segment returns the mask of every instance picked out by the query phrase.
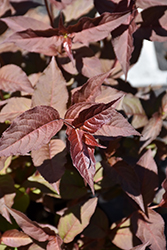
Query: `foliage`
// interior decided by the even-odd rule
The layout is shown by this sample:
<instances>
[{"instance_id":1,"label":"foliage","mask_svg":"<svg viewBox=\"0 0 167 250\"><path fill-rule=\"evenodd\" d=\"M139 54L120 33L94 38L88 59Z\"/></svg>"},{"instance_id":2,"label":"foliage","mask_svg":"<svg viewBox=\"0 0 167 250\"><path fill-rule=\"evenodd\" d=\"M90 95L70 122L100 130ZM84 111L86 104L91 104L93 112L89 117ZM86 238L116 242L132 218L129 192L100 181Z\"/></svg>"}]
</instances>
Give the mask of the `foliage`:
<instances>
[{"instance_id":1,"label":"foliage","mask_svg":"<svg viewBox=\"0 0 167 250\"><path fill-rule=\"evenodd\" d=\"M0 7L1 24L0 47L1 56L0 81L0 119L1 125L0 152L0 220L1 242L0 249L36 250L81 249L109 249L166 250L165 229L165 216L167 204L167 181L162 164L166 165L167 139L166 133L167 103L167 92L154 88L134 88L126 81L129 68L138 60L144 39L162 42L167 40L167 1L145 0L68 0L23 1L2 0ZM123 73L125 77L125 81L120 78Z\"/></svg>"}]
</instances>

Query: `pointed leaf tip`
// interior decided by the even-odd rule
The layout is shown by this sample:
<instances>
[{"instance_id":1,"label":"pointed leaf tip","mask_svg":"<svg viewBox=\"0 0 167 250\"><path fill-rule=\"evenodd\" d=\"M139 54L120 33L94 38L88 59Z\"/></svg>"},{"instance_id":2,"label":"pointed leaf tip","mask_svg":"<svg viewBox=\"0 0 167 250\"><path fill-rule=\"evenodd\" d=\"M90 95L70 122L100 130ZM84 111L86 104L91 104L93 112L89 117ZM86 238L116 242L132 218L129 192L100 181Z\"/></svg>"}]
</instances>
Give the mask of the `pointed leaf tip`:
<instances>
[{"instance_id":1,"label":"pointed leaf tip","mask_svg":"<svg viewBox=\"0 0 167 250\"><path fill-rule=\"evenodd\" d=\"M54 108L47 106L38 106L26 111L15 119L10 126L2 135L0 142L0 156L23 155L32 150L36 150L45 144L47 144L52 137L60 130L64 122L60 119L59 114Z\"/></svg>"}]
</instances>

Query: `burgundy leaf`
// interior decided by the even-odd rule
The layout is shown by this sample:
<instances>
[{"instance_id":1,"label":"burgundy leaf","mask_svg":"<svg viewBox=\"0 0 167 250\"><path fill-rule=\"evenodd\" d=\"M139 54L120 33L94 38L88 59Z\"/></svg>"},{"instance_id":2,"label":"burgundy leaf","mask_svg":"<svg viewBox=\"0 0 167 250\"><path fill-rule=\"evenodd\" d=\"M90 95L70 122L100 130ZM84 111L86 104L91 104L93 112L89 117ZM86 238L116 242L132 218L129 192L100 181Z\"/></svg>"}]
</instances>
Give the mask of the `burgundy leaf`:
<instances>
[{"instance_id":1,"label":"burgundy leaf","mask_svg":"<svg viewBox=\"0 0 167 250\"><path fill-rule=\"evenodd\" d=\"M35 86L34 95L33 93L32 100L32 106L45 105L50 106L58 110L59 114L63 117L65 112L66 112L66 106L68 99L68 92L66 86L66 82L54 58L55 57L53 57L50 63L39 78Z\"/></svg>"},{"instance_id":2,"label":"burgundy leaf","mask_svg":"<svg viewBox=\"0 0 167 250\"><path fill-rule=\"evenodd\" d=\"M94 3L95 7L100 14L102 14L104 12L113 12L117 4L117 2L121 2L118 0L119 1L114 1L102 0L104 1L98 0L94 0Z\"/></svg>"},{"instance_id":3,"label":"burgundy leaf","mask_svg":"<svg viewBox=\"0 0 167 250\"><path fill-rule=\"evenodd\" d=\"M79 114L78 117L76 117L72 123L72 125L78 128L79 127L85 131L89 132L90 133L94 133L100 129L103 125L108 123L112 120L113 116L113 113L115 113L115 109L112 108L112 105L118 100L114 100L107 104L102 104L104 103L99 104L95 104L89 108L87 109L82 110Z\"/></svg>"},{"instance_id":4,"label":"burgundy leaf","mask_svg":"<svg viewBox=\"0 0 167 250\"><path fill-rule=\"evenodd\" d=\"M0 89L1 89L7 92L22 91L24 91L28 93L32 93L33 92L33 88L25 72L19 67L13 64L9 64L11 65L2 66L4 67L0 68Z\"/></svg>"},{"instance_id":5,"label":"burgundy leaf","mask_svg":"<svg viewBox=\"0 0 167 250\"><path fill-rule=\"evenodd\" d=\"M155 195L155 193L158 188L159 183L158 182L158 173L157 166L153 158L151 149L150 151L149 149L139 160L135 169L137 172L137 174L140 179L141 188L141 192L143 196L144 203L147 205L148 205L152 202Z\"/></svg>"},{"instance_id":6,"label":"burgundy leaf","mask_svg":"<svg viewBox=\"0 0 167 250\"><path fill-rule=\"evenodd\" d=\"M71 106L70 107L67 111L65 115L65 119L71 121L78 117L79 113L84 110L87 109L88 109L92 106L96 104L94 103L84 102L80 102L78 103L77 103Z\"/></svg>"},{"instance_id":7,"label":"burgundy leaf","mask_svg":"<svg viewBox=\"0 0 167 250\"><path fill-rule=\"evenodd\" d=\"M77 169L86 182L88 183L93 193L94 193L93 180L94 175L96 170L95 169L94 147L87 147L83 141L83 136L84 132L82 130L78 129L70 129L70 131L68 135L68 139L70 143L70 151L73 164Z\"/></svg>"},{"instance_id":8,"label":"burgundy leaf","mask_svg":"<svg viewBox=\"0 0 167 250\"><path fill-rule=\"evenodd\" d=\"M90 134L86 133L84 133L83 136L83 142L88 146L96 147L94 146L102 148L107 148L103 146L98 143L97 142L94 137Z\"/></svg>"},{"instance_id":9,"label":"burgundy leaf","mask_svg":"<svg viewBox=\"0 0 167 250\"><path fill-rule=\"evenodd\" d=\"M27 98L21 97L14 97L7 100L7 104L3 107L0 113L0 122L5 122L7 120L11 122L14 119L22 113L30 108L31 104L31 100Z\"/></svg>"},{"instance_id":10,"label":"burgundy leaf","mask_svg":"<svg viewBox=\"0 0 167 250\"><path fill-rule=\"evenodd\" d=\"M82 102L94 102L96 97L100 93L101 87L102 84L107 77L111 74L112 70L111 70L106 73L101 74L93 77L88 80L79 90L75 91L75 92L72 96L72 104Z\"/></svg>"},{"instance_id":11,"label":"burgundy leaf","mask_svg":"<svg viewBox=\"0 0 167 250\"><path fill-rule=\"evenodd\" d=\"M11 125L3 134L0 140L0 156L4 156L15 155L19 154L23 155L32 150L36 150L45 144L47 144L51 138L53 136L60 130L63 124L62 120L59 118L59 114L54 108L46 106L38 106L25 112L15 119Z\"/></svg>"},{"instance_id":12,"label":"burgundy leaf","mask_svg":"<svg viewBox=\"0 0 167 250\"><path fill-rule=\"evenodd\" d=\"M128 24L124 25L123 25L112 32L112 42L116 56L118 59L122 67L123 71L125 75L125 80L127 77L127 73L128 73L131 55L134 49L133 44L133 36L132 36L136 29L137 28L134 19L138 13L136 9L128 18ZM122 27L122 31L120 35L120 33Z\"/></svg>"},{"instance_id":13,"label":"burgundy leaf","mask_svg":"<svg viewBox=\"0 0 167 250\"><path fill-rule=\"evenodd\" d=\"M14 209L9 208L7 207L8 212L11 214L19 226L24 232L25 233L34 239L36 239L38 241L43 242L49 239L49 235L45 233L43 229L39 227L36 223L32 222L28 217L21 212Z\"/></svg>"},{"instance_id":14,"label":"burgundy leaf","mask_svg":"<svg viewBox=\"0 0 167 250\"><path fill-rule=\"evenodd\" d=\"M121 136L127 136L136 135L140 136L140 133L137 132L123 116L114 109L111 109L113 110L109 112L112 113L111 116L110 122L109 122L101 127L95 134L95 135L100 136L114 137Z\"/></svg>"},{"instance_id":15,"label":"burgundy leaf","mask_svg":"<svg viewBox=\"0 0 167 250\"><path fill-rule=\"evenodd\" d=\"M149 248L152 250L165 250L166 248L166 242L164 232L164 222L161 216L156 212L150 209L148 209L148 212L149 220L143 212L139 211L134 213L131 219L132 220L132 224L133 230L138 238L144 243L149 242L150 244Z\"/></svg>"},{"instance_id":16,"label":"burgundy leaf","mask_svg":"<svg viewBox=\"0 0 167 250\"><path fill-rule=\"evenodd\" d=\"M143 199L141 193L140 186L140 182L138 177L133 168L124 161L118 161L117 163L109 167L104 163L103 164L104 168L108 171L106 173L111 176L111 180L118 185L119 183L126 194L136 202L142 210L143 211L145 211L145 208L143 203Z\"/></svg>"},{"instance_id":17,"label":"burgundy leaf","mask_svg":"<svg viewBox=\"0 0 167 250\"><path fill-rule=\"evenodd\" d=\"M153 41L163 42L167 40L167 15L166 11L167 5L165 6L157 6L151 7L142 11L138 17L136 21L138 23L139 27L134 34L134 35L136 38L145 39Z\"/></svg>"},{"instance_id":18,"label":"burgundy leaf","mask_svg":"<svg viewBox=\"0 0 167 250\"><path fill-rule=\"evenodd\" d=\"M2 242L8 246L14 247L18 247L30 244L32 241L32 240L29 236L22 232L17 230L18 229L11 229L13 230L9 230L5 232L4 232L1 238Z\"/></svg>"},{"instance_id":19,"label":"burgundy leaf","mask_svg":"<svg viewBox=\"0 0 167 250\"><path fill-rule=\"evenodd\" d=\"M51 26L43 22L37 20L33 18L24 16L13 16L11 17L1 18L1 20L7 24L9 28L17 32L23 31L29 29L38 30L40 26L41 31L42 30L45 30L51 28Z\"/></svg>"},{"instance_id":20,"label":"burgundy leaf","mask_svg":"<svg viewBox=\"0 0 167 250\"><path fill-rule=\"evenodd\" d=\"M28 29L28 30L20 32L15 33L6 39L5 42L12 42L21 48L31 52L42 53L46 55L51 56L57 55L58 51L58 46L62 45L64 38L63 36L58 36L58 32L57 29L50 29L43 31L42 30L38 31L33 31L32 29Z\"/></svg>"},{"instance_id":21,"label":"burgundy leaf","mask_svg":"<svg viewBox=\"0 0 167 250\"><path fill-rule=\"evenodd\" d=\"M73 42L80 42L84 44L101 40L105 38L106 37L108 37L109 33L115 29L123 23L126 22L129 16L129 12L124 12L126 13L105 13L103 14L99 17L93 19L85 17L80 20L79 21L76 25L70 26L68 28L68 33L73 33L74 35Z\"/></svg>"}]
</instances>

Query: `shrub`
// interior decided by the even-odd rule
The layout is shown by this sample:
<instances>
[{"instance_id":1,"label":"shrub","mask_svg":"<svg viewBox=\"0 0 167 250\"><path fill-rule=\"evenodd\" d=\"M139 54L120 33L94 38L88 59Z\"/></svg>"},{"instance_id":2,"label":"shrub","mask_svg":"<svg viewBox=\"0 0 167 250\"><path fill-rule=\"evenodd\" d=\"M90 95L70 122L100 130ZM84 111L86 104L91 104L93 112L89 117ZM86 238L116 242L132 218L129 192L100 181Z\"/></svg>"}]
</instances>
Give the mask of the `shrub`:
<instances>
[{"instance_id":1,"label":"shrub","mask_svg":"<svg viewBox=\"0 0 167 250\"><path fill-rule=\"evenodd\" d=\"M95 249L126 249L139 249L166 250L165 227L167 200L167 181L165 173L167 145L166 127L167 107L167 93L161 89L151 87L134 88L127 81L128 69L138 61L144 39L162 42L167 40L167 1L129 0L63 0L59 1L53 0L33 2L3 0L0 8L1 36L0 50L1 54L0 83L0 118L2 135L0 141L0 213L1 249L35 250L42 249L52 250L59 249ZM120 78L123 73L126 80Z\"/></svg>"}]
</instances>

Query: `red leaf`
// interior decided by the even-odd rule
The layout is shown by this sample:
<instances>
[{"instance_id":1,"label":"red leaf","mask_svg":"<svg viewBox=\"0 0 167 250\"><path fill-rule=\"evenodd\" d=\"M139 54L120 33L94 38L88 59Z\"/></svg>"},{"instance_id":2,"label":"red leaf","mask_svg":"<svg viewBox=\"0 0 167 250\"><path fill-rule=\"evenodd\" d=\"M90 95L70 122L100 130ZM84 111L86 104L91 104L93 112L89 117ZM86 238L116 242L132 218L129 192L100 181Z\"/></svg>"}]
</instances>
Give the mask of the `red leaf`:
<instances>
[{"instance_id":1,"label":"red leaf","mask_svg":"<svg viewBox=\"0 0 167 250\"><path fill-rule=\"evenodd\" d=\"M85 131L89 132L90 133L94 133L100 129L103 125L108 123L112 120L113 112L115 112L115 109L112 108L112 105L118 100L115 100L107 104L105 104L101 103L92 105L90 108L82 110L79 114L78 117L76 117L72 123L72 125L78 128L79 127Z\"/></svg>"},{"instance_id":2,"label":"red leaf","mask_svg":"<svg viewBox=\"0 0 167 250\"><path fill-rule=\"evenodd\" d=\"M7 209L9 212L13 217L21 229L28 235L34 239L36 239L38 241L43 242L49 239L49 235L45 233L43 229L41 228L36 224L29 219L28 218L28 217L19 211L7 207Z\"/></svg>"},{"instance_id":3,"label":"red leaf","mask_svg":"<svg viewBox=\"0 0 167 250\"><path fill-rule=\"evenodd\" d=\"M103 146L99 144L98 144L94 137L90 134L86 133L84 133L83 136L83 140L86 145L89 146L95 147L96 146L102 148L107 148Z\"/></svg>"},{"instance_id":4,"label":"red leaf","mask_svg":"<svg viewBox=\"0 0 167 250\"><path fill-rule=\"evenodd\" d=\"M165 250L166 248L166 242L164 232L164 222L161 216L156 212L150 209L148 209L148 212L149 220L143 212L139 211L134 213L131 219L132 219L132 224L133 230L138 238L144 243L148 242L152 245L149 246L149 249L154 250Z\"/></svg>"},{"instance_id":5,"label":"red leaf","mask_svg":"<svg viewBox=\"0 0 167 250\"><path fill-rule=\"evenodd\" d=\"M117 29L112 32L112 42L116 56L118 59L122 67L123 71L125 75L125 79L127 78L127 74L129 69L129 66L131 55L134 49L133 44L133 36L132 36L136 29L137 28L135 23L134 20L134 19L138 13L138 12L136 9L128 18L128 23L127 25L123 25ZM122 26L122 31L120 35L121 28Z\"/></svg>"},{"instance_id":6,"label":"red leaf","mask_svg":"<svg viewBox=\"0 0 167 250\"><path fill-rule=\"evenodd\" d=\"M107 72L93 77L88 80L79 90L75 91L75 92L72 96L72 101L71 99L72 104L82 102L94 102L96 97L100 92L102 83L103 83L106 78L111 74L112 70L111 70Z\"/></svg>"},{"instance_id":7,"label":"red leaf","mask_svg":"<svg viewBox=\"0 0 167 250\"><path fill-rule=\"evenodd\" d=\"M63 123L59 116L58 112L54 108L47 106L38 106L25 112L15 119L11 125L3 134L0 140L0 156L4 156L15 155L19 154L23 155L32 150L37 150L43 145L48 143L52 136L54 136L62 127Z\"/></svg>"},{"instance_id":8,"label":"red leaf","mask_svg":"<svg viewBox=\"0 0 167 250\"><path fill-rule=\"evenodd\" d=\"M95 135L100 136L114 137L121 136L127 136L136 135L140 136L140 132L139 134L124 117L119 113L116 110L112 109L112 115L110 121L106 124L101 127L95 134Z\"/></svg>"},{"instance_id":9,"label":"red leaf","mask_svg":"<svg viewBox=\"0 0 167 250\"><path fill-rule=\"evenodd\" d=\"M96 170L95 169L94 149L94 147L90 147L86 146L83 142L83 136L84 132L82 130L78 129L74 129L72 128L68 134L68 139L70 143L70 151L72 160L74 165L77 169L86 182L88 183L93 193L94 193L93 180L94 175Z\"/></svg>"},{"instance_id":10,"label":"red leaf","mask_svg":"<svg viewBox=\"0 0 167 250\"><path fill-rule=\"evenodd\" d=\"M51 28L46 30L37 30L29 29L19 32L15 33L5 40L5 42L12 42L23 49L33 52L42 53L49 56L57 55L58 51L58 46L63 45L66 35L69 39L73 38L73 42L76 43L76 42L87 43L91 42L98 41L108 36L110 32L119 26L127 20L129 13L118 13L117 14L105 13L99 17L91 19L87 17L83 18L76 24L68 27L64 30ZM71 52L69 55L72 56Z\"/></svg>"}]
</instances>

